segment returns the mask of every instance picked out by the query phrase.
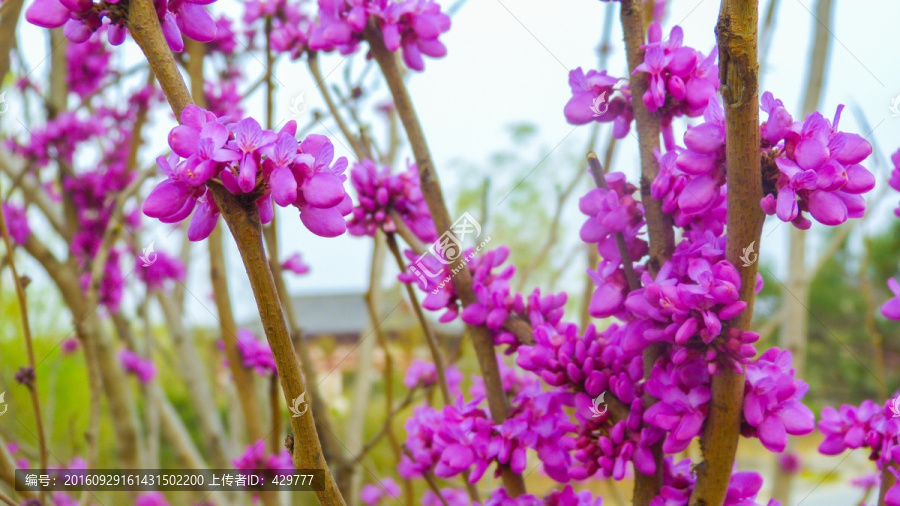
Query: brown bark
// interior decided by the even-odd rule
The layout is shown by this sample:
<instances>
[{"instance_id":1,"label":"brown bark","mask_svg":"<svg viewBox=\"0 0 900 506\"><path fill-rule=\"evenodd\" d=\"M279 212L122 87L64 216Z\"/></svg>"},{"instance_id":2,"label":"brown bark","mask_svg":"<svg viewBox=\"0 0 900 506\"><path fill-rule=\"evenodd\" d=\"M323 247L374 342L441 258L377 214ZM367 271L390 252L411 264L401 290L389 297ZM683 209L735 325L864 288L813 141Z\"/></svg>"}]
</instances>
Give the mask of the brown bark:
<instances>
[{"instance_id":1,"label":"brown bark","mask_svg":"<svg viewBox=\"0 0 900 506\"><path fill-rule=\"evenodd\" d=\"M231 194L219 185L211 184L209 188L238 246L254 295L265 332L276 362L283 391L287 403L308 392L302 376L271 272L264 252L259 216L254 202ZM176 116L191 103L190 96L161 31L152 2L148 0L133 0L129 5L128 24L130 31L147 58ZM326 463L311 414L291 418L294 439L293 460L297 469L319 469L323 471L324 490L315 492L320 503L327 505L344 503Z\"/></svg>"},{"instance_id":2,"label":"brown bark","mask_svg":"<svg viewBox=\"0 0 900 506\"><path fill-rule=\"evenodd\" d=\"M897 483L897 479L890 469L894 464L884 464L881 475L881 482L877 506L886 506L885 498L887 491Z\"/></svg>"},{"instance_id":3,"label":"brown bark","mask_svg":"<svg viewBox=\"0 0 900 506\"><path fill-rule=\"evenodd\" d=\"M727 176L729 189L727 202L728 216L726 258L734 265L741 265L740 258L743 248L760 239L764 217L759 202L762 197L759 144L759 120L757 42L758 6L756 0L723 0L716 30L719 52L721 89L726 117L726 142ZM693 506L711 506L723 504L730 479L738 443L743 400L744 376L724 367L712 380L712 396L709 413L701 440L704 460L697 467L697 481L689 503ZM740 299L748 304L746 310L728 325L741 330L749 330L752 320L757 269L757 263L739 269L741 280Z\"/></svg>"},{"instance_id":4,"label":"brown bark","mask_svg":"<svg viewBox=\"0 0 900 506\"><path fill-rule=\"evenodd\" d=\"M12 48L16 42L16 28L24 2L24 0L8 0L0 4L0 82L4 79L10 67L10 53Z\"/></svg>"},{"instance_id":5,"label":"brown bark","mask_svg":"<svg viewBox=\"0 0 900 506\"><path fill-rule=\"evenodd\" d=\"M263 249L261 227L255 203L231 194L222 187L209 186L235 239L248 275L266 335L275 359L285 400L289 404L304 393L310 400L313 394L307 387L303 379L274 281ZM315 493L321 504L345 504L325 461L312 415L291 418L294 440L293 460L297 469L320 469L324 471L324 490Z\"/></svg>"}]
</instances>

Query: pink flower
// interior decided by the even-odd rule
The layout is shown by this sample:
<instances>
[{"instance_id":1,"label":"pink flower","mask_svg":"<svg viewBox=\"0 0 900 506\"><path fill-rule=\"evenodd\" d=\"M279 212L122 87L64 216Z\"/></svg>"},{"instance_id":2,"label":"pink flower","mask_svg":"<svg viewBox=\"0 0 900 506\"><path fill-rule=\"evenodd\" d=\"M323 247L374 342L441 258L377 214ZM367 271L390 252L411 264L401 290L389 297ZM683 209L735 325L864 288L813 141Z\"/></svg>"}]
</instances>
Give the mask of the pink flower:
<instances>
[{"instance_id":1,"label":"pink flower","mask_svg":"<svg viewBox=\"0 0 900 506\"><path fill-rule=\"evenodd\" d=\"M569 123L577 125L587 124L592 121L605 122L614 121L613 135L617 138L624 138L628 133L633 115L630 92L627 83L615 88L620 79L607 75L606 71L589 70L586 75L580 66L570 72L568 81L572 94L564 109L564 115ZM620 92L613 96L616 91Z\"/></svg>"},{"instance_id":2,"label":"pink flower","mask_svg":"<svg viewBox=\"0 0 900 506\"><path fill-rule=\"evenodd\" d=\"M372 160L366 159L354 165L349 178L357 192L359 203L354 209L348 225L350 233L357 236L364 235L374 236L379 227L388 232L394 232L398 229L391 212L395 212L418 238L425 242L434 242L438 237L427 205L420 190L416 164L409 164L406 171L394 174L388 166L378 169Z\"/></svg>"},{"instance_id":3,"label":"pink flower","mask_svg":"<svg viewBox=\"0 0 900 506\"><path fill-rule=\"evenodd\" d=\"M380 503L383 498L390 498L398 501L400 497L400 488L393 479L388 477L382 479L376 484L368 484L363 487L360 494L360 498L363 503L369 506L374 506Z\"/></svg>"},{"instance_id":4,"label":"pink flower","mask_svg":"<svg viewBox=\"0 0 900 506\"><path fill-rule=\"evenodd\" d=\"M149 290L158 290L164 287L165 283L170 280L183 283L185 280L186 270L181 260L177 258L160 251L155 253L156 257L154 261L145 267L145 261L138 257L136 261L135 271L139 279L145 282Z\"/></svg>"},{"instance_id":5,"label":"pink flower","mask_svg":"<svg viewBox=\"0 0 900 506\"><path fill-rule=\"evenodd\" d=\"M36 0L26 12L26 19L33 24L46 28L63 27L63 32L68 39L76 43L82 43L89 39L92 34L104 25L104 19L108 20L108 39L111 45L119 45L124 41L126 32L124 14L128 10L110 8L105 4L95 3L91 0ZM163 33L170 48L176 52L182 51L184 46L182 32L189 37L200 42L208 42L214 39L216 32L216 23L203 6L216 0L169 0L167 1L154 1ZM112 5L119 3L113 0Z\"/></svg>"},{"instance_id":6,"label":"pink flower","mask_svg":"<svg viewBox=\"0 0 900 506\"><path fill-rule=\"evenodd\" d=\"M156 376L157 370L151 359L143 359L136 353L124 347L119 354L119 361L126 372L134 374L141 383L148 383Z\"/></svg>"},{"instance_id":7,"label":"pink flower","mask_svg":"<svg viewBox=\"0 0 900 506\"><path fill-rule=\"evenodd\" d=\"M298 275L302 275L309 272L310 268L303 260L300 252L296 252L282 262L282 268L290 271Z\"/></svg>"},{"instance_id":8,"label":"pink flower","mask_svg":"<svg viewBox=\"0 0 900 506\"><path fill-rule=\"evenodd\" d=\"M61 347L63 354L69 355L75 352L79 348L80 344L77 338L67 338L61 343Z\"/></svg>"},{"instance_id":9,"label":"pink flower","mask_svg":"<svg viewBox=\"0 0 900 506\"><path fill-rule=\"evenodd\" d=\"M424 70L423 54L435 58L441 58L447 54L446 47L437 39L441 34L449 30L451 23L450 17L443 13L439 4L432 0L405 0L397 4L390 2L379 2L385 5L375 12L375 16L381 17L384 41L387 48L392 51L402 49L403 60L410 69L418 71Z\"/></svg>"},{"instance_id":10,"label":"pink flower","mask_svg":"<svg viewBox=\"0 0 900 506\"><path fill-rule=\"evenodd\" d=\"M808 389L807 383L794 378L794 371L791 367L792 356L789 351L771 347L757 359L747 365L743 410L744 420L742 431L745 435L758 436L761 442L768 450L778 453L784 451L789 435L805 435L815 430L815 418L811 410L800 401Z\"/></svg>"},{"instance_id":11,"label":"pink flower","mask_svg":"<svg viewBox=\"0 0 900 506\"><path fill-rule=\"evenodd\" d=\"M187 237L193 241L205 239L215 227L221 212L205 185L215 178L231 193L239 195L257 191L255 203L262 223L267 224L273 216L273 202L281 206L294 206L299 209L301 220L311 232L324 237L334 237L346 231L346 224L343 217L351 212L353 202L343 189L347 159L342 157L333 163L334 149L329 139L320 135L311 135L299 144L295 138L296 122L290 121L277 133L262 129L252 117L227 126L212 113L191 104L181 114L182 123L169 133L169 143L175 153L167 159L160 157L157 162L167 177L146 198L143 205L143 213L166 223L179 222L193 213Z\"/></svg>"},{"instance_id":12,"label":"pink flower","mask_svg":"<svg viewBox=\"0 0 900 506\"><path fill-rule=\"evenodd\" d=\"M9 235L13 242L20 245L24 244L31 234L31 230L29 226L25 209L11 202L2 202L3 211Z\"/></svg>"},{"instance_id":13,"label":"pink flower","mask_svg":"<svg viewBox=\"0 0 900 506\"><path fill-rule=\"evenodd\" d=\"M255 370L260 376L266 376L272 374L277 374L277 369L273 354L267 342L258 339L254 333L246 329L238 329L237 334L237 345L242 357L244 367L251 368Z\"/></svg>"},{"instance_id":14,"label":"pink flower","mask_svg":"<svg viewBox=\"0 0 900 506\"><path fill-rule=\"evenodd\" d=\"M887 318L893 320L900 320L900 285L895 278L890 278L887 282L887 284L894 296L883 304L881 308L882 314Z\"/></svg>"},{"instance_id":15,"label":"pink flower","mask_svg":"<svg viewBox=\"0 0 900 506\"><path fill-rule=\"evenodd\" d=\"M781 221L792 222L800 228L808 228L808 222L801 212L808 211L818 222L832 226L840 224L851 218L861 218L865 210L865 201L861 195L871 190L875 184L875 176L860 164L873 152L870 143L859 135L837 131L843 105L839 106L832 124L818 112L809 115L803 123L794 122L789 131L783 133L787 117L778 118L778 127L773 127L778 133L768 132L773 139L784 136L783 146L779 144L775 163L780 174L775 182L777 197L772 194L767 195L761 203L766 214L776 214ZM778 102L764 94L764 106L783 115L778 108Z\"/></svg>"}]
</instances>

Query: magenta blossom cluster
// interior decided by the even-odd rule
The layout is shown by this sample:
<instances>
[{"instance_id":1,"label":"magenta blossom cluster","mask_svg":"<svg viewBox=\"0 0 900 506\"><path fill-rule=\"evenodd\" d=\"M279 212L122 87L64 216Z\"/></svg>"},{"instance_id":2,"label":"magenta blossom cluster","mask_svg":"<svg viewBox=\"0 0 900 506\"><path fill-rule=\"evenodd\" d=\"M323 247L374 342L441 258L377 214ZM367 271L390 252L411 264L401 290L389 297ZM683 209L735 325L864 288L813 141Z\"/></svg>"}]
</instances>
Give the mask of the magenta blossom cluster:
<instances>
[{"instance_id":1,"label":"magenta blossom cluster","mask_svg":"<svg viewBox=\"0 0 900 506\"><path fill-rule=\"evenodd\" d=\"M592 297L589 307L590 314L598 319L611 316L622 310L628 288L623 267L623 261L639 260L647 254L648 250L647 242L639 237L645 224L643 206L632 196L638 188L627 182L623 173L609 173L604 176L608 188L595 188L591 190L579 200L579 210L588 217L580 232L581 241L597 244L597 250L602 260L596 271L588 270L588 275L597 283L597 288ZM616 241L616 234L621 234L625 240L629 258L622 260Z\"/></svg>"},{"instance_id":2,"label":"magenta blossom cluster","mask_svg":"<svg viewBox=\"0 0 900 506\"><path fill-rule=\"evenodd\" d=\"M383 478L376 484L367 484L361 488L360 499L362 503L368 506L374 506L379 504L384 499L389 499L399 500L400 496L400 487L392 478Z\"/></svg>"},{"instance_id":3,"label":"magenta blossom cluster","mask_svg":"<svg viewBox=\"0 0 900 506\"><path fill-rule=\"evenodd\" d=\"M133 181L136 173L128 164L133 126L140 110L146 110L156 97L150 86L138 90L127 99L126 106L121 110L99 105L90 116L72 112L62 113L42 127L31 130L25 139L9 139L6 144L14 153L33 161L35 171L31 175L40 180L40 171L53 161L65 168L60 187L44 186L52 200L59 200L58 191L62 189L74 208L72 219L77 223L69 244L70 253L81 270L79 280L85 291L91 286L90 272L103 242L103 237L113 218L116 197ZM108 253L99 284L99 300L108 309L115 312L122 297L124 277L119 264L121 257L128 252L123 248L113 246ZM93 140L100 148L99 159L85 167L76 162L81 146ZM117 224L132 230L139 226L139 215L127 208ZM14 214L16 226L11 230L18 236L27 237L27 224Z\"/></svg>"},{"instance_id":4,"label":"magenta blossom cluster","mask_svg":"<svg viewBox=\"0 0 900 506\"><path fill-rule=\"evenodd\" d=\"M685 450L693 439L700 435L708 410L708 406L711 396L710 380L706 365L698 358L679 365L663 362L652 369L650 377L645 386L646 391L660 400L644 411L644 422L668 432L661 448L667 453L677 453Z\"/></svg>"},{"instance_id":5,"label":"magenta blossom cluster","mask_svg":"<svg viewBox=\"0 0 900 506\"><path fill-rule=\"evenodd\" d=\"M672 215L674 223L679 227L710 231L718 237L724 231L726 218L725 185L725 114L717 97L709 100L703 115L705 122L689 128L684 135L685 148L676 147L664 154L655 151L660 171L651 186L651 197L662 201L663 211Z\"/></svg>"},{"instance_id":6,"label":"magenta blossom cluster","mask_svg":"<svg viewBox=\"0 0 900 506\"><path fill-rule=\"evenodd\" d=\"M132 350L125 348L120 351L119 356L119 361L126 372L134 374L141 383L149 383L156 375L157 371L152 359L144 359Z\"/></svg>"},{"instance_id":7,"label":"magenta blossom cluster","mask_svg":"<svg viewBox=\"0 0 900 506\"><path fill-rule=\"evenodd\" d=\"M445 311L439 319L443 323L453 321L461 312L461 303L450 280L452 276L450 267L431 255L418 256L410 250L404 252L412 263L409 270L399 273L398 278L402 283L415 284L428 293L421 303L424 308L431 311ZM494 250L489 250L480 255L475 254L474 248L468 248L462 252L462 257L470 260L466 266L472 274L474 291L482 294L478 303L491 304L494 299L490 286L503 292L509 286L505 282L514 274L514 267L509 266L501 273L493 273L493 268L505 262L509 255L509 248L502 246ZM466 318L471 318L473 322L487 316L489 307L482 305L472 311ZM513 302L505 299L501 302L505 306ZM502 320L492 319L494 323L505 320L504 316Z\"/></svg>"},{"instance_id":8,"label":"magenta blossom cluster","mask_svg":"<svg viewBox=\"0 0 900 506\"><path fill-rule=\"evenodd\" d=\"M405 444L411 455L403 455L399 468L400 475L408 480L420 476L432 470L436 476L447 478L469 471L469 482L474 483L481 478L492 463L505 464L518 473L525 471L527 448L535 450L543 462L545 471L553 478L563 482L567 479L568 453L573 443L565 434L574 428L562 408L570 403L566 396L553 392L542 392L539 383L534 379L524 381L513 374L506 373L502 376L509 382L511 377L516 378L507 393L511 397L509 417L503 423L495 424L486 408L482 407L485 398L480 395L467 403L460 394L454 404L448 404L440 412L429 406L418 406L406 424L408 438Z\"/></svg>"},{"instance_id":9,"label":"magenta blossom cluster","mask_svg":"<svg viewBox=\"0 0 900 506\"><path fill-rule=\"evenodd\" d=\"M724 258L724 237L717 238L708 232L704 234L687 233L672 255L672 260L663 265L655 278L645 271L642 277L642 288L629 293L625 306L635 320L629 322L624 345L629 350L642 350L651 342L664 342L673 346L672 361L678 365L695 356L700 356L707 362L710 373L717 373L720 364L740 371L740 364L756 354L753 344L759 337L757 333L740 331L725 327L725 323L741 314L747 305L739 299L741 280L737 269Z\"/></svg>"},{"instance_id":10,"label":"magenta blossom cluster","mask_svg":"<svg viewBox=\"0 0 900 506\"><path fill-rule=\"evenodd\" d=\"M245 10L243 20L245 24L251 25L260 19L266 18L271 19L271 30L269 34L269 42L273 51L281 53L287 53L295 60L301 57L308 48L309 35L313 25L313 19L301 10L302 2L290 2L286 0L253 0L244 3Z\"/></svg>"},{"instance_id":11,"label":"magenta blossom cluster","mask_svg":"<svg viewBox=\"0 0 900 506\"><path fill-rule=\"evenodd\" d=\"M604 122L613 122L613 137L618 138L623 138L628 134L633 117L630 88L627 84L618 85L622 79L608 75L606 71L589 70L586 75L580 66L569 73L569 84L572 94L564 109L564 115L569 123L577 125L587 124L593 121Z\"/></svg>"},{"instance_id":12,"label":"magenta blossom cluster","mask_svg":"<svg viewBox=\"0 0 900 506\"><path fill-rule=\"evenodd\" d=\"M241 355L244 367L254 369L258 375L265 376L277 374L277 370L274 356L268 343L261 340L251 331L246 329L238 329L237 334L237 344L238 350Z\"/></svg>"},{"instance_id":13,"label":"magenta blossom cluster","mask_svg":"<svg viewBox=\"0 0 900 506\"><path fill-rule=\"evenodd\" d=\"M11 202L2 202L2 207L8 232L13 242L20 245L24 244L31 234L31 230L29 225L25 208Z\"/></svg>"},{"instance_id":14,"label":"magenta blossom cluster","mask_svg":"<svg viewBox=\"0 0 900 506\"><path fill-rule=\"evenodd\" d=\"M296 252L281 263L282 268L297 275L302 275L310 272L310 267L303 260L300 252Z\"/></svg>"},{"instance_id":15,"label":"magenta blossom cluster","mask_svg":"<svg viewBox=\"0 0 900 506\"><path fill-rule=\"evenodd\" d=\"M406 172L392 173L389 166L378 169L375 163L368 158L354 165L349 178L357 192L359 203L353 210L348 225L349 233L358 236L366 235L373 238L378 228L390 233L398 230L392 213L396 213L407 227L423 242L430 243L437 239L437 232L420 188L417 168L416 164L408 164Z\"/></svg>"},{"instance_id":16,"label":"magenta blossom cluster","mask_svg":"<svg viewBox=\"0 0 900 506\"><path fill-rule=\"evenodd\" d=\"M110 59L112 54L108 47L101 38L101 28L82 44L69 44L66 49L66 61L68 65L68 71L66 75L67 88L76 94L83 100L98 92L105 84L111 74L110 67Z\"/></svg>"},{"instance_id":17,"label":"magenta blossom cluster","mask_svg":"<svg viewBox=\"0 0 900 506\"><path fill-rule=\"evenodd\" d=\"M43 168L55 159L72 167L75 152L81 144L94 137L104 134L105 130L102 123L97 118L79 114L74 111L65 111L48 121L43 127L31 128L27 142L21 142L12 138L7 140L6 145L14 153L24 159L29 159L37 168Z\"/></svg>"},{"instance_id":18,"label":"magenta blossom cluster","mask_svg":"<svg viewBox=\"0 0 900 506\"><path fill-rule=\"evenodd\" d=\"M290 474L294 467L290 454L285 450L281 450L274 454L267 454L266 450L268 446L264 440L259 440L254 443L247 446L244 453L239 457L233 460L233 464L237 470L241 471L247 474L254 474L270 479L278 475Z\"/></svg>"},{"instance_id":19,"label":"magenta blossom cluster","mask_svg":"<svg viewBox=\"0 0 900 506\"><path fill-rule=\"evenodd\" d=\"M650 502L650 506L688 506L696 478L692 468L692 463L690 459L684 459L675 464L673 457L667 456L664 460L663 486L659 495ZM764 506L755 499L763 485L763 480L759 473L743 471L733 473L730 480L723 506ZM781 506L780 502L774 499L770 499L765 506Z\"/></svg>"},{"instance_id":20,"label":"magenta blossom cluster","mask_svg":"<svg viewBox=\"0 0 900 506\"><path fill-rule=\"evenodd\" d=\"M660 23L654 22L648 27L648 43L642 46L645 50L644 62L635 68L635 73L646 73L650 85L641 99L648 110L658 114L667 149L673 149L675 141L671 126L673 118L679 116L697 117L704 112L710 100L715 96L719 86L718 69L716 64L717 50L713 49L708 56L694 49L683 45L683 31L680 26L674 25L667 40L662 41L662 29Z\"/></svg>"},{"instance_id":21,"label":"magenta blossom cluster","mask_svg":"<svg viewBox=\"0 0 900 506\"><path fill-rule=\"evenodd\" d=\"M435 385L438 381L436 367L434 363L425 361L418 359L413 359L407 369L403 381L404 386L411 389L419 386L427 388ZM450 394L456 396L460 394L459 388L464 377L457 367L451 364L445 367L445 376Z\"/></svg>"},{"instance_id":22,"label":"magenta blossom cluster","mask_svg":"<svg viewBox=\"0 0 900 506\"><path fill-rule=\"evenodd\" d=\"M815 428L815 417L811 410L801 402L809 386L801 380L795 379L791 351L770 348L756 359L747 364L744 394L742 432L746 436L754 436L759 438L764 447L773 452L779 453L785 450L789 435L803 435L811 433Z\"/></svg>"},{"instance_id":23,"label":"magenta blossom cluster","mask_svg":"<svg viewBox=\"0 0 900 506\"><path fill-rule=\"evenodd\" d=\"M144 213L165 223L178 223L193 212L187 238L193 241L205 239L216 226L220 212L207 184L221 184L229 193L253 197L263 225L271 221L274 212L273 203L283 207L293 206L299 209L301 221L312 233L325 237L334 237L344 233L347 227L343 217L351 212L352 203L343 186L347 161L343 156L334 161L334 147L326 136L312 134L299 143L296 138L296 122L290 120L278 133L262 129L254 118L246 118L236 123L226 124L209 111L190 104L181 114L181 124L169 133L169 144L174 153L167 159L162 156L156 160L168 178L155 187L143 204Z\"/></svg>"},{"instance_id":24,"label":"magenta blossom cluster","mask_svg":"<svg viewBox=\"0 0 900 506\"><path fill-rule=\"evenodd\" d=\"M777 168L773 189L762 199L761 204L765 212L802 229L810 228L810 221L802 215L805 211L822 224L833 226L843 223L849 218L861 218L865 211L865 201L862 195L875 187L875 179L872 173L861 164L872 152L872 145L860 135L837 131L843 106L838 107L832 123L817 112L810 114L803 123L794 121L781 102L767 92L762 96L762 110L768 113L768 120L760 127L764 150L767 146Z\"/></svg>"},{"instance_id":25,"label":"magenta blossom cluster","mask_svg":"<svg viewBox=\"0 0 900 506\"><path fill-rule=\"evenodd\" d=\"M837 455L845 451L864 447L870 450L869 459L875 461L878 468L883 469L885 465L897 477L897 465L900 461L900 420L900 405L895 398L880 405L866 399L860 406L842 405L838 410L828 406L822 410L818 428L825 438L819 447L819 452L826 455ZM889 506L900 506L900 481L887 490L884 503Z\"/></svg>"},{"instance_id":26,"label":"magenta blossom cluster","mask_svg":"<svg viewBox=\"0 0 900 506\"><path fill-rule=\"evenodd\" d=\"M117 0L104 0L97 2L90 0L37 0L26 10L26 19L31 23L44 28L54 28L63 27L64 34L71 42L82 43L88 40L93 33L105 25L109 43L116 46L125 41L126 33L127 3L122 4ZM216 0L154 0L154 4L164 35L169 46L174 52L181 52L185 46L181 33L198 42L208 42L214 39L216 32L216 22L203 6Z\"/></svg>"},{"instance_id":27,"label":"magenta blossom cluster","mask_svg":"<svg viewBox=\"0 0 900 506\"><path fill-rule=\"evenodd\" d=\"M356 50L370 19L379 27L386 47L391 51L402 50L403 61L411 70L424 71L424 56L439 58L445 56L447 51L439 36L450 29L450 17L443 13L439 4L433 0L318 0L319 16L309 35L309 49L316 51L329 51L337 49L343 54L350 54Z\"/></svg>"},{"instance_id":28,"label":"magenta blossom cluster","mask_svg":"<svg viewBox=\"0 0 900 506\"><path fill-rule=\"evenodd\" d=\"M483 506L602 506L604 500L600 497L594 497L590 491L585 490L577 492L573 489L571 485L568 485L560 490L554 490L542 498L539 498L531 494L526 494L515 497L510 497L504 488L499 488L493 492L491 496L483 503Z\"/></svg>"},{"instance_id":29,"label":"magenta blossom cluster","mask_svg":"<svg viewBox=\"0 0 900 506\"><path fill-rule=\"evenodd\" d=\"M889 183L890 187L896 191L900 192L900 148L894 153L892 154L891 159L893 166L888 183ZM894 212L897 217L900 217L900 207L895 208Z\"/></svg>"},{"instance_id":30,"label":"magenta blossom cluster","mask_svg":"<svg viewBox=\"0 0 900 506\"><path fill-rule=\"evenodd\" d=\"M148 290L160 290L164 288L168 281L172 281L182 283L185 281L186 273L186 268L181 260L162 252L156 252L153 260L148 264L138 256L135 262L135 272L138 278L142 280L146 285Z\"/></svg>"}]
</instances>

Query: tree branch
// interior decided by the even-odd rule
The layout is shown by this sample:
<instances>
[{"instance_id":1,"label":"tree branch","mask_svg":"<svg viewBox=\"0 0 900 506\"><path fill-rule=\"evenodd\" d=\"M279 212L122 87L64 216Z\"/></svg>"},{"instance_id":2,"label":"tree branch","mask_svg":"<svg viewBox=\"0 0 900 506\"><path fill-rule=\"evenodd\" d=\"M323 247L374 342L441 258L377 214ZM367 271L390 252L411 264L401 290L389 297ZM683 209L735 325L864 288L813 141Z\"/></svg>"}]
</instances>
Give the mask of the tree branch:
<instances>
[{"instance_id":1,"label":"tree branch","mask_svg":"<svg viewBox=\"0 0 900 506\"><path fill-rule=\"evenodd\" d=\"M230 193L221 187L211 183L210 190L235 239L248 275L266 335L275 359L285 398L287 403L307 393L271 272L263 249L261 227L255 204ZM176 116L191 103L189 94L161 31L155 9L150 0L133 0L129 5L128 26L134 38L146 56ZM321 504L345 504L325 461L312 416L291 417L294 436L293 461L297 469L319 469L323 471L324 490L315 492Z\"/></svg>"},{"instance_id":2,"label":"tree branch","mask_svg":"<svg viewBox=\"0 0 900 506\"><path fill-rule=\"evenodd\" d=\"M759 113L757 44L758 6L756 0L723 0L716 30L719 52L721 89L726 117L726 157L728 188L727 213L728 219L726 257L732 264L739 266L743 248L760 239L764 218L759 203L762 197L759 143ZM712 397L701 443L704 460L697 468L698 477L690 502L691 506L710 506L723 504L730 479L738 443L743 402L744 376L724 367L712 379ZM746 332L751 327L755 295L757 262L739 270L741 279L740 299L748 304L741 315L730 322L730 326Z\"/></svg>"}]
</instances>

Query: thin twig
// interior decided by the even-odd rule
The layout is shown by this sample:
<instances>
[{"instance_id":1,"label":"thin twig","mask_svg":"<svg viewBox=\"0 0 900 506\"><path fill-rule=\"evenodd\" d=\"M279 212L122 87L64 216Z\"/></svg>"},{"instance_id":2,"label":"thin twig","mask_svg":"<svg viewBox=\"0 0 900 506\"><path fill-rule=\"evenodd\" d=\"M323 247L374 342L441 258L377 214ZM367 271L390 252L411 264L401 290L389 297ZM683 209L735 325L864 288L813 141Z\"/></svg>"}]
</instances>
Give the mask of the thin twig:
<instances>
[{"instance_id":1,"label":"thin twig","mask_svg":"<svg viewBox=\"0 0 900 506\"><path fill-rule=\"evenodd\" d=\"M435 366L438 384L443 398L444 404L449 404L452 402L446 377L446 371L445 362L438 342L425 316L425 315L412 284L404 283L408 297L424 334L426 342L431 353ZM387 243L401 273L406 272L406 267L399 249L396 238L393 233L386 233L387 239Z\"/></svg>"},{"instance_id":2,"label":"thin twig","mask_svg":"<svg viewBox=\"0 0 900 506\"><path fill-rule=\"evenodd\" d=\"M628 290L631 291L639 289L641 284L635 272L632 259L622 232L617 232L614 234L625 275L628 285ZM605 177L603 168L595 153L591 152L587 157L590 168L590 172L597 187L609 190Z\"/></svg>"},{"instance_id":3,"label":"thin twig","mask_svg":"<svg viewBox=\"0 0 900 506\"><path fill-rule=\"evenodd\" d=\"M231 194L222 187L212 184L209 188L231 231L243 260L267 338L275 359L285 398L288 403L308 392L303 379L262 243L261 225L255 203ZM147 58L177 118L184 108L191 104L190 96L162 33L154 6L150 0L133 0L129 5L128 28ZM312 416L291 417L294 438L293 461L297 469L317 468L323 472L322 491L314 492L322 504L345 504L325 461Z\"/></svg>"},{"instance_id":4,"label":"thin twig","mask_svg":"<svg viewBox=\"0 0 900 506\"><path fill-rule=\"evenodd\" d=\"M31 330L28 317L26 297L17 269L4 211L0 205L0 229L8 254L8 260L18 301L23 333L26 345L29 363L34 379L30 384L26 384L30 394L35 418L36 427L40 449L40 461L42 469L48 469L48 453L46 437L40 405L38 390L38 377ZM47 501L46 491L42 491L41 495L43 503Z\"/></svg>"}]
</instances>

